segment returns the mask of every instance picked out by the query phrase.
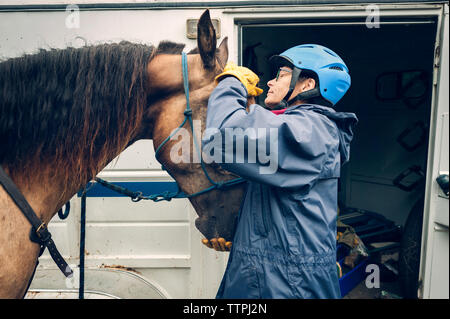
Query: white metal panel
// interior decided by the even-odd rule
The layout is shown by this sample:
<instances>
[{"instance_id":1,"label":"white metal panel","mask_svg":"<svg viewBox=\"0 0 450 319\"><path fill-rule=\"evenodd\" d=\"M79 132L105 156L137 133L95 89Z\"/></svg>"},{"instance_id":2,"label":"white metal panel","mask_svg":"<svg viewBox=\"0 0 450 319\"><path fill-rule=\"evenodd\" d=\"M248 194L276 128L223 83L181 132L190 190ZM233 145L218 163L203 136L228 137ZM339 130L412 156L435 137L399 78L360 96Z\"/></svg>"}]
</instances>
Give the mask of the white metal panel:
<instances>
[{"instance_id":1,"label":"white metal panel","mask_svg":"<svg viewBox=\"0 0 450 319\"><path fill-rule=\"evenodd\" d=\"M159 202L147 201L141 201L134 204L129 198L123 197L107 197L102 198L88 198L87 203L88 206L87 221L92 223L111 222L189 222L189 213L190 203L184 199L174 199L169 202L163 201ZM122 210L125 207L132 207L132 209Z\"/></svg>"},{"instance_id":2,"label":"white metal panel","mask_svg":"<svg viewBox=\"0 0 450 319\"><path fill-rule=\"evenodd\" d=\"M440 151L439 168L440 172L448 172L449 170L449 153L447 147L449 144L449 121L450 117L448 112L442 114L440 120L442 123L442 130L441 134L442 138Z\"/></svg>"},{"instance_id":3,"label":"white metal panel","mask_svg":"<svg viewBox=\"0 0 450 319\"><path fill-rule=\"evenodd\" d=\"M152 140L139 140L130 146L108 165L103 171L116 170L161 170L161 165L156 159Z\"/></svg>"},{"instance_id":4,"label":"white metal panel","mask_svg":"<svg viewBox=\"0 0 450 319\"><path fill-rule=\"evenodd\" d=\"M164 3L179 2L183 2L178 0L134 0L130 1L122 0L0 0L0 4L21 5L49 4L98 4L103 3L107 4L114 3L143 3L147 2L154 3ZM184 2L204 2L204 0L190 0ZM208 2L219 2L222 0L211 0ZM227 0L227 2L238 1L243 1L241 0Z\"/></svg>"},{"instance_id":5,"label":"white metal panel","mask_svg":"<svg viewBox=\"0 0 450 319\"><path fill-rule=\"evenodd\" d=\"M444 113L440 118L442 130L441 135L441 140L439 166L439 170L438 175L445 174L449 175L449 113ZM445 226L449 227L449 199L438 186L437 191L438 198L437 196L435 203L436 204L435 215L435 222Z\"/></svg>"},{"instance_id":6,"label":"white metal panel","mask_svg":"<svg viewBox=\"0 0 450 319\"><path fill-rule=\"evenodd\" d=\"M431 265L429 291L429 298L436 299L449 299L449 228L437 224L434 226L433 239L433 252L431 258Z\"/></svg>"},{"instance_id":7,"label":"white metal panel","mask_svg":"<svg viewBox=\"0 0 450 319\"><path fill-rule=\"evenodd\" d=\"M85 45L84 39L88 45L109 42L117 42L123 40L156 45L163 40L169 40L186 44L186 50L196 47L196 41L186 39L186 18L199 18L203 10L199 9L192 10L172 10L168 11L150 10L79 11L79 28L66 28L66 19L70 13L62 11L34 12L0 12L0 29L1 57L9 57L16 56L29 52L35 52L37 48L63 48L70 45L75 46ZM210 14L214 18L214 10ZM163 27L169 23L171 27Z\"/></svg>"},{"instance_id":8,"label":"white metal panel","mask_svg":"<svg viewBox=\"0 0 450 319\"><path fill-rule=\"evenodd\" d=\"M131 258L141 258L148 255L150 251L152 255L190 255L189 238L189 221L184 222L158 222L148 223L144 222L134 223L126 223L122 222L116 223L107 222L103 223L88 223L86 229L86 253L89 257L102 258L114 257L119 258L123 256L134 256Z\"/></svg>"},{"instance_id":9,"label":"white metal panel","mask_svg":"<svg viewBox=\"0 0 450 319\"><path fill-rule=\"evenodd\" d=\"M424 218L420 274L419 280L423 283L419 291L419 295L424 298L449 298L449 285L448 276L449 270L448 239L448 221L449 207L448 198L444 198L437 183L436 179L442 171L441 167L448 170L448 162L444 164L442 160L448 159L449 147L448 143L444 144L443 141L448 140L448 125L446 131L444 124L445 114L449 114L449 94L448 90L449 82L449 7L446 3L440 20L441 24L440 33L437 34L437 43L438 49L435 64L434 82L435 86L433 111L430 126L431 133L429 150ZM446 225L440 224L445 220L444 215L448 215Z\"/></svg>"}]
</instances>

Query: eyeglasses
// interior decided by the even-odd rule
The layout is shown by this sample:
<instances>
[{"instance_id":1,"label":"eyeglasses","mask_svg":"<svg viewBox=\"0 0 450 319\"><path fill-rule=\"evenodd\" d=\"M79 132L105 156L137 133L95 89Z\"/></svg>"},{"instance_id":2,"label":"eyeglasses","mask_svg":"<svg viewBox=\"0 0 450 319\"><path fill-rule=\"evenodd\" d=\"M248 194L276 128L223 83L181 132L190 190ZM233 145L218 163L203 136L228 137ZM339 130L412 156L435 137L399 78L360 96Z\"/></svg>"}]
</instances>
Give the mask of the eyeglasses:
<instances>
[{"instance_id":1,"label":"eyeglasses","mask_svg":"<svg viewBox=\"0 0 450 319\"><path fill-rule=\"evenodd\" d=\"M277 82L280 76L280 73L283 71L288 73L292 73L292 70L283 68L284 67L280 67L277 72L276 79Z\"/></svg>"}]
</instances>

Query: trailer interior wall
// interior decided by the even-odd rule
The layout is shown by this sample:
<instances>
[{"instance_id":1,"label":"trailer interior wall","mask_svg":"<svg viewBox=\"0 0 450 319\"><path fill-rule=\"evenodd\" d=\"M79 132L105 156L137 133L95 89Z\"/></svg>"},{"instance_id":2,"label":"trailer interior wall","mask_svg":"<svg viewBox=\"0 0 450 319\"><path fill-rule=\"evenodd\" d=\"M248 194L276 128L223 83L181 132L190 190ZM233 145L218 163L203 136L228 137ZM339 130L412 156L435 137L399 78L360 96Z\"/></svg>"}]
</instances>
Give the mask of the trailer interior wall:
<instances>
[{"instance_id":1,"label":"trailer interior wall","mask_svg":"<svg viewBox=\"0 0 450 319\"><path fill-rule=\"evenodd\" d=\"M330 48L343 58L349 68L352 79L352 86L346 95L337 105L336 111L354 112L360 120L354 132L354 139L351 145L351 156L350 163L343 167L339 196L340 205L380 213L398 224L403 225L412 207L418 198L424 194L424 187L418 187L409 192L400 189L393 185L394 178L411 166L418 165L425 173L426 169L428 131L421 146L411 152L402 147L397 140L400 134L417 123L423 123L427 131L429 126L431 103L431 93L436 23L434 19L419 19L413 20L393 19L388 23L382 23L379 28L368 29L364 21L350 20L306 20L300 22L292 21L252 25L242 25L242 62L256 70L261 78L261 87L265 88L264 94L258 99L262 105L268 88L265 83L273 77L274 71L270 69L267 58L297 44L317 43ZM402 100L382 101L376 97L376 85L378 77L389 72L409 71L410 70L424 70L427 75L427 90L426 97L416 108L411 108ZM420 137L418 132L413 132L408 143L415 143ZM418 179L418 175L412 174L403 181L413 182Z\"/></svg>"}]
</instances>

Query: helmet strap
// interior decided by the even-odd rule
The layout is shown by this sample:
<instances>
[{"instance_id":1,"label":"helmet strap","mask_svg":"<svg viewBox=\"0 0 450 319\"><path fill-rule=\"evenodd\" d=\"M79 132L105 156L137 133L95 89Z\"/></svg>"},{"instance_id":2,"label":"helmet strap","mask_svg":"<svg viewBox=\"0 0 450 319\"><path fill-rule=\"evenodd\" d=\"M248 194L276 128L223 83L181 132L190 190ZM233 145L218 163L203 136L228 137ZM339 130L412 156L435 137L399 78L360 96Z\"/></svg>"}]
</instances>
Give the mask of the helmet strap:
<instances>
[{"instance_id":1,"label":"helmet strap","mask_svg":"<svg viewBox=\"0 0 450 319\"><path fill-rule=\"evenodd\" d=\"M291 74L292 74L291 80L290 82L289 89L287 93L283 99L278 106L277 106L273 109L282 109L288 107L290 103L288 101L292 93L295 88L296 84L298 80L302 70L295 67L294 67Z\"/></svg>"},{"instance_id":2,"label":"helmet strap","mask_svg":"<svg viewBox=\"0 0 450 319\"><path fill-rule=\"evenodd\" d=\"M321 96L320 91L321 90L317 87L313 88L313 89L300 93L288 102L288 104L289 106L293 104L295 102L299 100L307 100Z\"/></svg>"}]
</instances>

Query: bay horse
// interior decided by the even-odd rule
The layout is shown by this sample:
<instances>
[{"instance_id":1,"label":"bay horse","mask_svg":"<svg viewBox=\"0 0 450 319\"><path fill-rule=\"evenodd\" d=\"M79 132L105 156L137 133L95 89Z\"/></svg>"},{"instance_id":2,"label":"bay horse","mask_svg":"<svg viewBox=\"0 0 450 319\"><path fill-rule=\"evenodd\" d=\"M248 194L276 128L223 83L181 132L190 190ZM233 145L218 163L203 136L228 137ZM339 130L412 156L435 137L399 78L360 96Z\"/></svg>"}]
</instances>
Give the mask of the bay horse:
<instances>
[{"instance_id":1,"label":"bay horse","mask_svg":"<svg viewBox=\"0 0 450 319\"><path fill-rule=\"evenodd\" d=\"M126 148L140 139L152 139L155 149L183 122L186 104L181 63L181 55L184 45L163 40L157 47L123 41L119 43L61 49L41 50L37 53L9 59L0 63L0 163L5 172L18 188L41 221L47 224L60 208ZM33 275L40 247L30 240L30 223L8 194L0 186L0 298L22 298ZM216 35L207 9L198 22L197 48L187 54L190 101L193 120L201 120L201 131L205 129L207 100L215 85L214 79L223 69L228 59L227 38L216 48ZM231 241L231 230L242 200L245 184L240 184L224 190L216 190L189 198L198 216L195 225L206 238L221 237ZM197 162L174 164L169 155L171 147L177 140L169 140L161 149L157 157L185 194L193 194L212 185ZM210 177L217 181L227 181L237 177L213 164L205 166ZM191 133L188 121L184 126ZM189 147L193 149L192 138Z\"/></svg>"}]
</instances>

